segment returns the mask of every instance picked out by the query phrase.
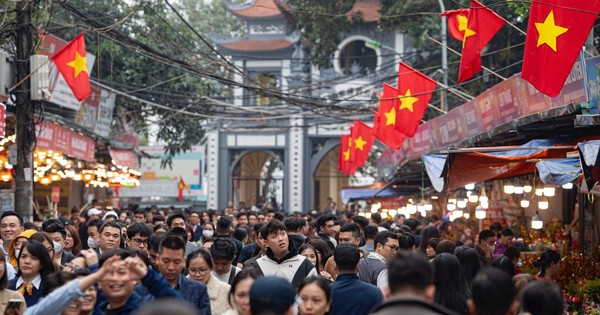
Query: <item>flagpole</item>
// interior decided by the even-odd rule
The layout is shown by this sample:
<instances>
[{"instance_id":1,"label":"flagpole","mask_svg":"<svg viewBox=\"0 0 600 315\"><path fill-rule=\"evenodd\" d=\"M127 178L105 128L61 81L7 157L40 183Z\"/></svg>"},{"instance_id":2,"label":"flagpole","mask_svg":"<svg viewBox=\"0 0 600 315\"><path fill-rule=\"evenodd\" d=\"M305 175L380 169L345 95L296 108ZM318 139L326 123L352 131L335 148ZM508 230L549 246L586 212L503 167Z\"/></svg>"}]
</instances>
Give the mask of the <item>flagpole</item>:
<instances>
[{"instance_id":1,"label":"flagpole","mask_svg":"<svg viewBox=\"0 0 600 315\"><path fill-rule=\"evenodd\" d=\"M503 80L506 80L506 78L500 75L488 68L484 66L482 66L482 68L495 76ZM441 46L445 46L442 43L436 40L430 36L428 36L429 39L437 44ZM455 54L459 56L461 56L461 54L455 50L451 48L446 46L447 49Z\"/></svg>"}]
</instances>

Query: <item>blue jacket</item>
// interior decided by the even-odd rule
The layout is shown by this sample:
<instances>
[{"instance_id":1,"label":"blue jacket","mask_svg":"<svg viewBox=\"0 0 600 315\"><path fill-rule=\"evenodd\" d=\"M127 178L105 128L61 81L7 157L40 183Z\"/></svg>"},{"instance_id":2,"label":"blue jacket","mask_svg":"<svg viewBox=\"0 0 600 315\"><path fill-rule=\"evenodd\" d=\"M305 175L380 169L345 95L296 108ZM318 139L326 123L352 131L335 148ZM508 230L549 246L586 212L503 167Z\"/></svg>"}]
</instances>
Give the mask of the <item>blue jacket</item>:
<instances>
[{"instance_id":1,"label":"blue jacket","mask_svg":"<svg viewBox=\"0 0 600 315\"><path fill-rule=\"evenodd\" d=\"M253 242L253 243L248 244L243 247L238 260L238 263L244 264L247 260L255 256L255 252L257 248L257 243Z\"/></svg>"},{"instance_id":2,"label":"blue jacket","mask_svg":"<svg viewBox=\"0 0 600 315\"><path fill-rule=\"evenodd\" d=\"M170 297L180 299L183 297L174 289L171 286L164 277L153 269L148 269L148 273L141 281L142 285L149 289L149 294L155 297ZM117 315L126 315L130 314L141 306L144 302L141 296L134 290L124 306L113 310L107 310L108 304L108 300L97 303L94 312L95 315L99 314L104 315L104 314Z\"/></svg>"},{"instance_id":3,"label":"blue jacket","mask_svg":"<svg viewBox=\"0 0 600 315\"><path fill-rule=\"evenodd\" d=\"M180 293L183 299L196 307L199 313L203 315L211 315L210 300L208 295L207 288L203 283L187 278L180 274L177 287L174 289ZM154 296L148 292L149 288L145 286L139 285L133 290L143 297L144 302L153 300Z\"/></svg>"},{"instance_id":4,"label":"blue jacket","mask_svg":"<svg viewBox=\"0 0 600 315\"><path fill-rule=\"evenodd\" d=\"M352 314L354 315L369 314L371 310L383 300L383 295L381 290L376 286L361 281L356 274L341 274L337 276L336 280L331 286L331 303L329 315L341 315Z\"/></svg>"}]
</instances>

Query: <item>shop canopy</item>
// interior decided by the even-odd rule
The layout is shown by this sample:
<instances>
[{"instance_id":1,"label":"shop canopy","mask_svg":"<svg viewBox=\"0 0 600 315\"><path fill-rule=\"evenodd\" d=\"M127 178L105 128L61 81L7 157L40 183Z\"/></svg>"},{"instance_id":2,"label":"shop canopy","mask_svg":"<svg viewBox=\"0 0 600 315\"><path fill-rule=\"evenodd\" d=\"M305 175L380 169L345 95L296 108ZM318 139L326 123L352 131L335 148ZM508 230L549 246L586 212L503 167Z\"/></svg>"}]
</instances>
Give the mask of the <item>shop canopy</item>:
<instances>
[{"instance_id":1,"label":"shop canopy","mask_svg":"<svg viewBox=\"0 0 600 315\"><path fill-rule=\"evenodd\" d=\"M405 191L397 187L395 188L392 181L388 183L382 181L374 183L373 185L364 186L343 187L341 192L342 202L346 204L352 201L361 200L366 200L376 198L390 198L399 197L408 194L414 193L414 190L409 191Z\"/></svg>"},{"instance_id":2,"label":"shop canopy","mask_svg":"<svg viewBox=\"0 0 600 315\"><path fill-rule=\"evenodd\" d=\"M566 141L551 139L532 140L522 146L516 147L474 148L453 150L446 154L424 154L423 158L428 175L435 189L440 192L445 188L452 190L462 187L467 184L489 180L508 178L535 172L536 163L543 159L553 159L564 158L569 151L573 151L575 147Z\"/></svg>"},{"instance_id":3,"label":"shop canopy","mask_svg":"<svg viewBox=\"0 0 600 315\"><path fill-rule=\"evenodd\" d=\"M592 140L578 143L578 147L579 151L581 166L584 175L584 179L582 187L582 192L593 192L597 194L599 190L597 185L600 180L600 140Z\"/></svg>"}]
</instances>

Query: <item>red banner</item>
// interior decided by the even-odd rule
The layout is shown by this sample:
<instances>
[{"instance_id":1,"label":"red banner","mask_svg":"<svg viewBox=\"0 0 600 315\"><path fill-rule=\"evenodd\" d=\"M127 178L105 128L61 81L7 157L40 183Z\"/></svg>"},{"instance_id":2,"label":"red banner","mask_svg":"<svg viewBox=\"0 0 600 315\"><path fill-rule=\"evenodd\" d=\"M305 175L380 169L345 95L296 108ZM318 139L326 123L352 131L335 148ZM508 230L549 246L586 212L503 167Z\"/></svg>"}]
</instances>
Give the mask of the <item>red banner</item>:
<instances>
[{"instance_id":1,"label":"red banner","mask_svg":"<svg viewBox=\"0 0 600 315\"><path fill-rule=\"evenodd\" d=\"M2 104L0 104L0 136L3 137L5 136L5 131L6 123L5 125L6 111L6 106Z\"/></svg>"},{"instance_id":2,"label":"red banner","mask_svg":"<svg viewBox=\"0 0 600 315\"><path fill-rule=\"evenodd\" d=\"M37 139L37 148L42 149L57 151L72 157L89 161L95 161L95 140L87 136L78 133L62 126L48 122L43 122L40 124L36 125Z\"/></svg>"},{"instance_id":3,"label":"red banner","mask_svg":"<svg viewBox=\"0 0 600 315\"><path fill-rule=\"evenodd\" d=\"M130 168L137 169L138 167L138 159L134 152L130 150L110 149L109 152L114 164L118 166L125 166Z\"/></svg>"}]
</instances>

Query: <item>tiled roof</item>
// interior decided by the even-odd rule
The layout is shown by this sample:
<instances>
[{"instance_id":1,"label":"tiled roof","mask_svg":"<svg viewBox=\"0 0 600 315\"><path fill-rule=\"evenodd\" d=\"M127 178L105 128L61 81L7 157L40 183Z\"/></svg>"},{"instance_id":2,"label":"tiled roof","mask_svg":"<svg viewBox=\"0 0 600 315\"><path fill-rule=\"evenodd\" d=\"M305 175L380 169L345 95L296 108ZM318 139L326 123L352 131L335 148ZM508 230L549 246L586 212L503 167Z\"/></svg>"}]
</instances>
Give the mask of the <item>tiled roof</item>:
<instances>
[{"instance_id":1,"label":"tiled roof","mask_svg":"<svg viewBox=\"0 0 600 315\"><path fill-rule=\"evenodd\" d=\"M255 0L254 3L249 6L237 9L230 7L230 11L234 14L242 17L251 18L265 18L274 17L282 15L280 8L276 3L276 0Z\"/></svg>"},{"instance_id":2,"label":"tiled roof","mask_svg":"<svg viewBox=\"0 0 600 315\"><path fill-rule=\"evenodd\" d=\"M352 8L348 13L349 17L360 13L364 22L377 22L380 17L379 9L380 11L381 4L379 0L356 0Z\"/></svg>"},{"instance_id":3,"label":"tiled roof","mask_svg":"<svg viewBox=\"0 0 600 315\"><path fill-rule=\"evenodd\" d=\"M243 51L272 51L284 49L293 46L294 42L284 39L279 39L275 40L242 40L234 42L226 43L221 43L220 45L225 48L230 50Z\"/></svg>"}]
</instances>

